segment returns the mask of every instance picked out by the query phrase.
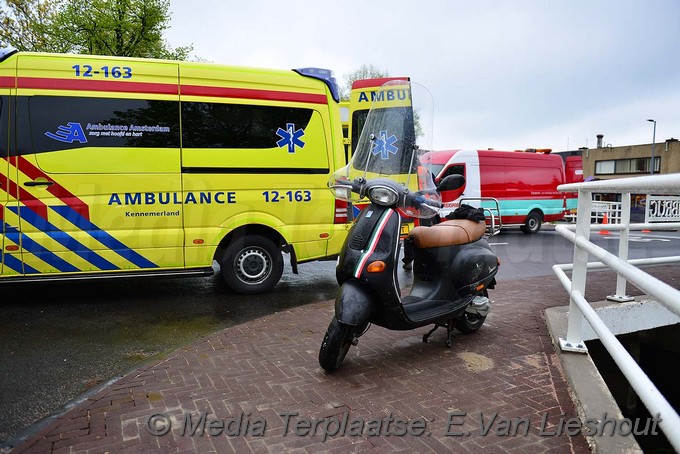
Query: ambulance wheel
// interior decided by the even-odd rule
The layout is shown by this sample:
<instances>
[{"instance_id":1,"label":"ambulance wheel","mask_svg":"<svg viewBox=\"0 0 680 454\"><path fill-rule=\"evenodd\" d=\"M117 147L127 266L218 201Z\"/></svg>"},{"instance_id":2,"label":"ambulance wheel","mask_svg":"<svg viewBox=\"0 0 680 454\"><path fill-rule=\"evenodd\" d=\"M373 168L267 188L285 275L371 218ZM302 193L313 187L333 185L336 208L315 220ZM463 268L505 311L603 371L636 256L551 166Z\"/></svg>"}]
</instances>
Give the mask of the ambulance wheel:
<instances>
[{"instance_id":1,"label":"ambulance wheel","mask_svg":"<svg viewBox=\"0 0 680 454\"><path fill-rule=\"evenodd\" d=\"M328 372L332 372L338 369L341 365L352 343L352 327L339 322L334 316L323 339L319 354L319 363L322 368Z\"/></svg>"},{"instance_id":2,"label":"ambulance wheel","mask_svg":"<svg viewBox=\"0 0 680 454\"><path fill-rule=\"evenodd\" d=\"M531 211L527 217L524 224L520 228L524 233L529 234L534 234L540 231L542 221L540 213L536 211Z\"/></svg>"},{"instance_id":3,"label":"ambulance wheel","mask_svg":"<svg viewBox=\"0 0 680 454\"><path fill-rule=\"evenodd\" d=\"M283 270L283 258L280 250L271 240L262 236L249 235L233 241L226 249L220 266L222 274L228 286L234 291L241 294L255 294L267 292L277 284L281 277Z\"/></svg>"}]
</instances>

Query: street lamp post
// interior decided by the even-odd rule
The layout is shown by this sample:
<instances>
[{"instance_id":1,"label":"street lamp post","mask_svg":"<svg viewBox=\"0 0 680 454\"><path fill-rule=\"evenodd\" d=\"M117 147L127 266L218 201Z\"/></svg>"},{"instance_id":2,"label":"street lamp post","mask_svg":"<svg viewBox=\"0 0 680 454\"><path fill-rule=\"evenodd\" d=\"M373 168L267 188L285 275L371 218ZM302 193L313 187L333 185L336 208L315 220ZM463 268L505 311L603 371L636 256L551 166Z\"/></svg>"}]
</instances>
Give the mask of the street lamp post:
<instances>
[{"instance_id":1,"label":"street lamp post","mask_svg":"<svg viewBox=\"0 0 680 454\"><path fill-rule=\"evenodd\" d=\"M655 138L656 124L656 120L652 119L647 119L648 122L652 122L654 126L653 127L653 140L651 150L651 159L650 174L654 175L655 163Z\"/></svg>"}]
</instances>

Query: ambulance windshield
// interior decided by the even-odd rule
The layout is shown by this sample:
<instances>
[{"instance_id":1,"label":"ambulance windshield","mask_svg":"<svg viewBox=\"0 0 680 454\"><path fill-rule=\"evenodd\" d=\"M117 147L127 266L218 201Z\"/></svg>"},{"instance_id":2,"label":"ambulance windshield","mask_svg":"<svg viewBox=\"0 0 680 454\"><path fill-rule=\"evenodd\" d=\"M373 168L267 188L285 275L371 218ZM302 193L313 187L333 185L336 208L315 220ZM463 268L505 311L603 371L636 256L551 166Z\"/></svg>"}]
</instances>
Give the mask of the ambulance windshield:
<instances>
[{"instance_id":1,"label":"ambulance windshield","mask_svg":"<svg viewBox=\"0 0 680 454\"><path fill-rule=\"evenodd\" d=\"M407 80L391 80L371 93L372 104L362 129L349 164L335 172L328 184L336 197L351 202L367 202L365 195L360 189L362 185L371 180L386 178L399 183L403 189L403 193L414 192L433 201L439 201L439 195L436 190L429 164L420 162L420 157L431 148L433 108L431 95L427 89ZM404 214L411 217L432 217L435 213L431 210L407 206L405 197L401 197L399 209Z\"/></svg>"}]
</instances>

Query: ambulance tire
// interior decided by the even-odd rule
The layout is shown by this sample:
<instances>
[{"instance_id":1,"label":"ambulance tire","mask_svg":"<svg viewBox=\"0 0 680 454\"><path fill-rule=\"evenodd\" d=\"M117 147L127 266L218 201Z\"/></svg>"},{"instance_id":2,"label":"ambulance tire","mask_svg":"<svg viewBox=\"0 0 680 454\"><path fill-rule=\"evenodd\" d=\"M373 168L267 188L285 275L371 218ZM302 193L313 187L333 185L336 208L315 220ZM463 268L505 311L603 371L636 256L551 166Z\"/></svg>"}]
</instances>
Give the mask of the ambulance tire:
<instances>
[{"instance_id":1,"label":"ambulance tire","mask_svg":"<svg viewBox=\"0 0 680 454\"><path fill-rule=\"evenodd\" d=\"M542 222L542 218L539 212L533 211L528 214L524 224L520 228L523 233L528 234L534 234L540 231Z\"/></svg>"},{"instance_id":2,"label":"ambulance tire","mask_svg":"<svg viewBox=\"0 0 680 454\"><path fill-rule=\"evenodd\" d=\"M223 277L228 286L235 292L241 294L257 294L269 291L277 284L281 277L283 270L283 258L280 249L268 238L256 235L247 235L233 241L226 249L222 260L220 264Z\"/></svg>"}]
</instances>

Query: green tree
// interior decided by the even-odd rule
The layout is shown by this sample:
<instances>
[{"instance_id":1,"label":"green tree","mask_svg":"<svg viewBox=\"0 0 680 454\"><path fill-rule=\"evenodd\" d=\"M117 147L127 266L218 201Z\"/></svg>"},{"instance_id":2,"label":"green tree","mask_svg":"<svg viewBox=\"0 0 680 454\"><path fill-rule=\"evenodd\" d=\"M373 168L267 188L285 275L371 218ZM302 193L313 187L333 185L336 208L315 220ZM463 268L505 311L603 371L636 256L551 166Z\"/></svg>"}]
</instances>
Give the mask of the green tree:
<instances>
[{"instance_id":1,"label":"green tree","mask_svg":"<svg viewBox=\"0 0 680 454\"><path fill-rule=\"evenodd\" d=\"M342 100L349 100L350 98L351 87L353 82L357 80L373 78L384 78L389 77L388 72L380 70L373 65L363 65L358 69L350 73L343 76L344 80L344 85L340 87L340 96Z\"/></svg>"},{"instance_id":2,"label":"green tree","mask_svg":"<svg viewBox=\"0 0 680 454\"><path fill-rule=\"evenodd\" d=\"M11 46L20 50L44 52L49 51L64 51L61 49L57 49L51 39L51 29L60 4L62 0L1 0L0 5L0 47Z\"/></svg>"},{"instance_id":3,"label":"green tree","mask_svg":"<svg viewBox=\"0 0 680 454\"><path fill-rule=\"evenodd\" d=\"M163 39L163 32L169 28L169 0L3 0L4 6L0 3L0 21L3 25L0 40L21 50L48 51L149 58L161 58L186 60L193 47L189 46L173 48Z\"/></svg>"}]
</instances>

